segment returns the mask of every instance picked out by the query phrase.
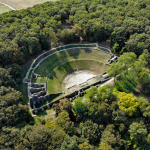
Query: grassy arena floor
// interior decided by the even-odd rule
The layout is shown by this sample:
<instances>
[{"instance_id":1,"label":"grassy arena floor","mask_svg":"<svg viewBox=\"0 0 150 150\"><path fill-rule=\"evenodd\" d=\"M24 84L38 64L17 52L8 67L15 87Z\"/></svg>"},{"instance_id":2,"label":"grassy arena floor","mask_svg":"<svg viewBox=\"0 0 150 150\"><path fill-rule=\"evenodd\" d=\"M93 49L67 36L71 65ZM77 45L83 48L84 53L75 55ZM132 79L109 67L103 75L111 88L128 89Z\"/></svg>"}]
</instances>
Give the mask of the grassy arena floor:
<instances>
[{"instance_id":1,"label":"grassy arena floor","mask_svg":"<svg viewBox=\"0 0 150 150\"><path fill-rule=\"evenodd\" d=\"M63 91L65 86L63 82L62 82L66 76L74 71L79 70L89 70L94 72L95 74L100 75L104 72L105 72L108 67L108 66L104 64L108 62L107 61L110 57L110 55L100 51L92 49L86 48L82 49L76 48L74 49L68 50L57 53L48 58L39 66L35 72L36 73L41 75L41 77L39 77L35 80L34 80L31 82L44 83L46 82L46 78L49 74L49 77L47 85L47 90L48 94L53 93L58 93Z\"/></svg>"}]
</instances>

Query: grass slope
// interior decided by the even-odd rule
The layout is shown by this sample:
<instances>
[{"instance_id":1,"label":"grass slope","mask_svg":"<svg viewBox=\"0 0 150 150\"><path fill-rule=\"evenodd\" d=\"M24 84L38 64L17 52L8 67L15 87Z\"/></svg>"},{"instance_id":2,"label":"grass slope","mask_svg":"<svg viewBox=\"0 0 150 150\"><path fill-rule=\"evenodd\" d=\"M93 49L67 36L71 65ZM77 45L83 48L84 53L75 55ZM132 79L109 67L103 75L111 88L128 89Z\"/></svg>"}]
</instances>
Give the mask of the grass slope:
<instances>
[{"instance_id":1,"label":"grass slope","mask_svg":"<svg viewBox=\"0 0 150 150\"><path fill-rule=\"evenodd\" d=\"M36 73L42 75L43 77L46 76L51 73L54 69L55 68L60 65L66 62L73 60L82 60L84 59L89 60L87 59L92 60L98 61L103 63L107 63L107 61L110 57L110 55L103 52L97 50L93 50L88 48L81 49L77 48L69 50L58 52L60 53L55 54L48 58L39 66L35 72Z\"/></svg>"}]
</instances>

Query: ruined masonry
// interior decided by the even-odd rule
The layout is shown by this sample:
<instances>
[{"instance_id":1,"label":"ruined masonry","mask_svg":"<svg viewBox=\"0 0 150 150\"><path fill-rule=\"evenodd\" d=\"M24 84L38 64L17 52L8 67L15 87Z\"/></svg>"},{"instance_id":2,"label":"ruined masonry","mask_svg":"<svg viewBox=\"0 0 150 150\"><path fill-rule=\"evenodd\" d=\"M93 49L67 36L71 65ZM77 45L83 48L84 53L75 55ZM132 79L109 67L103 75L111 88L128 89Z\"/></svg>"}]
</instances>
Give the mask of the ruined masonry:
<instances>
[{"instance_id":1,"label":"ruined masonry","mask_svg":"<svg viewBox=\"0 0 150 150\"><path fill-rule=\"evenodd\" d=\"M46 95L46 84L29 83L28 84L28 91L29 95L30 105L32 108L36 108L36 105L41 103L42 102L47 101L49 99L49 95Z\"/></svg>"}]
</instances>

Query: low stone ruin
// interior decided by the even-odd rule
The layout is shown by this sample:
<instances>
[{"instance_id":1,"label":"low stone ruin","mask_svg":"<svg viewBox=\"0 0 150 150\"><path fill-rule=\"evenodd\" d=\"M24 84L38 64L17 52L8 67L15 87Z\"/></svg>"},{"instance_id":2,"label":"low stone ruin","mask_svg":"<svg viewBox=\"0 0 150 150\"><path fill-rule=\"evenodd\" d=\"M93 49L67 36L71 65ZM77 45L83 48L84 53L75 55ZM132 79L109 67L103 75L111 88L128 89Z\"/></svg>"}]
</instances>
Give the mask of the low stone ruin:
<instances>
[{"instance_id":1,"label":"low stone ruin","mask_svg":"<svg viewBox=\"0 0 150 150\"><path fill-rule=\"evenodd\" d=\"M116 62L118 58L118 57L114 55L113 54L109 60L108 59L108 64L111 64L112 62Z\"/></svg>"},{"instance_id":2,"label":"low stone ruin","mask_svg":"<svg viewBox=\"0 0 150 150\"><path fill-rule=\"evenodd\" d=\"M30 97L29 101L30 99L30 105L33 109L37 104L41 104L40 103L48 100L47 97L48 99L48 95L38 97L40 96L37 95L32 95L34 96Z\"/></svg>"},{"instance_id":3,"label":"low stone ruin","mask_svg":"<svg viewBox=\"0 0 150 150\"><path fill-rule=\"evenodd\" d=\"M31 87L36 87L37 88L44 87L44 84L32 83L31 82Z\"/></svg>"},{"instance_id":4,"label":"low stone ruin","mask_svg":"<svg viewBox=\"0 0 150 150\"><path fill-rule=\"evenodd\" d=\"M46 95L46 91L42 91L37 94L38 96L38 97Z\"/></svg>"},{"instance_id":5,"label":"low stone ruin","mask_svg":"<svg viewBox=\"0 0 150 150\"><path fill-rule=\"evenodd\" d=\"M33 72L31 75L31 78L36 78L36 76Z\"/></svg>"},{"instance_id":6,"label":"low stone ruin","mask_svg":"<svg viewBox=\"0 0 150 150\"><path fill-rule=\"evenodd\" d=\"M29 93L30 106L33 108L35 108L36 105L49 99L49 97L50 96L46 95L46 84L31 83L29 84L28 85L28 93L29 91L28 95Z\"/></svg>"},{"instance_id":7,"label":"low stone ruin","mask_svg":"<svg viewBox=\"0 0 150 150\"><path fill-rule=\"evenodd\" d=\"M36 78L40 76L40 75L32 72L31 77L32 78Z\"/></svg>"},{"instance_id":8,"label":"low stone ruin","mask_svg":"<svg viewBox=\"0 0 150 150\"><path fill-rule=\"evenodd\" d=\"M45 91L45 88L30 88L30 92L33 94L34 93L36 93L40 91Z\"/></svg>"}]
</instances>

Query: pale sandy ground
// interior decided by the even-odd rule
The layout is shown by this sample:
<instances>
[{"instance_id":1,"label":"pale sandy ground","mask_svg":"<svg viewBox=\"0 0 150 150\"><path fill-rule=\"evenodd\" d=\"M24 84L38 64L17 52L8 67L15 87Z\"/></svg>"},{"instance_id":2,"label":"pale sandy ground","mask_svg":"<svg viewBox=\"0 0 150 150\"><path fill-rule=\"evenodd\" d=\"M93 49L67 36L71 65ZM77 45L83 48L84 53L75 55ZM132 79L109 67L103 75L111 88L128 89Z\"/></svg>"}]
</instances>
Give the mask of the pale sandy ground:
<instances>
[{"instance_id":1,"label":"pale sandy ground","mask_svg":"<svg viewBox=\"0 0 150 150\"><path fill-rule=\"evenodd\" d=\"M73 73L73 77L72 75L68 80L66 84L66 89L67 89L73 86L78 85L79 85L86 82L88 80L92 78L96 77L96 75L88 73L89 72L81 72L75 75Z\"/></svg>"},{"instance_id":2,"label":"pale sandy ground","mask_svg":"<svg viewBox=\"0 0 150 150\"><path fill-rule=\"evenodd\" d=\"M0 0L0 2L4 3L9 5L17 10L24 9L28 7L31 7L37 4L39 4L49 1L56 1L54 0Z\"/></svg>"}]
</instances>

